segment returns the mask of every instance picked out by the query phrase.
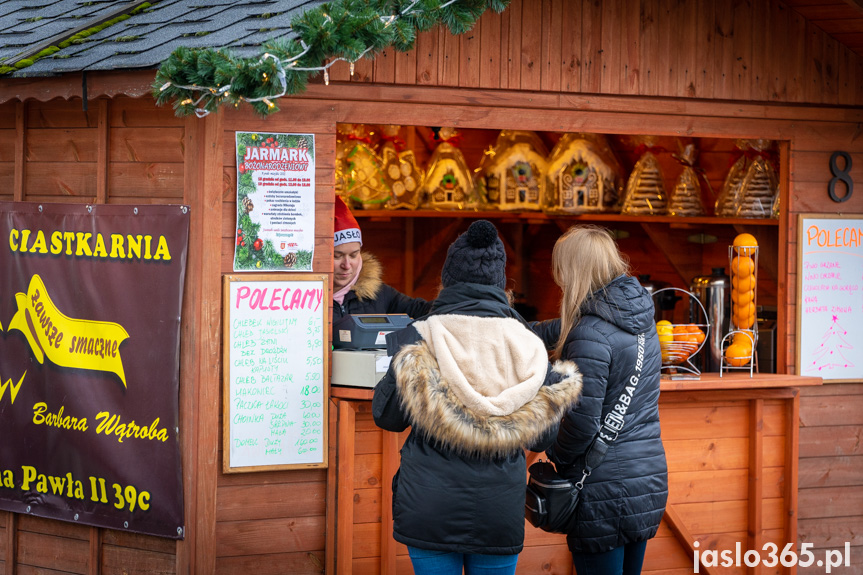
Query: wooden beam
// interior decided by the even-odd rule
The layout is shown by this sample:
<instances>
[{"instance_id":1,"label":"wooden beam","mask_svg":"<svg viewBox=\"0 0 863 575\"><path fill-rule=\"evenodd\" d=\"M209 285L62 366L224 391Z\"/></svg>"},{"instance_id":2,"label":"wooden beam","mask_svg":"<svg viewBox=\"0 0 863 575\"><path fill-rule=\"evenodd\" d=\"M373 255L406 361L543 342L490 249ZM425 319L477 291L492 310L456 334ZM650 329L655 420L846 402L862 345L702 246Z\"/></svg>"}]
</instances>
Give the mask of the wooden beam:
<instances>
[{"instance_id":1,"label":"wooden beam","mask_svg":"<svg viewBox=\"0 0 863 575\"><path fill-rule=\"evenodd\" d=\"M785 489L786 513L785 536L786 543L794 543L793 548L797 549L798 509L799 455L800 407L800 395L796 394L787 404L787 415L785 467L786 472ZM796 565L788 571L792 574L796 573Z\"/></svg>"},{"instance_id":2,"label":"wooden beam","mask_svg":"<svg viewBox=\"0 0 863 575\"><path fill-rule=\"evenodd\" d=\"M381 490L381 575L396 575L396 552L397 546L393 536L392 493L392 481L399 467L399 449L405 437L397 433L382 431L382 455Z\"/></svg>"},{"instance_id":3,"label":"wooden beam","mask_svg":"<svg viewBox=\"0 0 863 575\"><path fill-rule=\"evenodd\" d=\"M17 514L9 511L6 516L6 524L5 526L6 540L5 544L6 548L6 553L4 559L4 575L15 575L15 565L17 561Z\"/></svg>"},{"instance_id":4,"label":"wooden beam","mask_svg":"<svg viewBox=\"0 0 863 575\"><path fill-rule=\"evenodd\" d=\"M763 466L764 422L763 417L764 403L763 399L754 399L750 401L749 424L749 464L748 487L748 549L761 550L763 546ZM751 572L756 574L761 572L760 562Z\"/></svg>"},{"instance_id":5,"label":"wooden beam","mask_svg":"<svg viewBox=\"0 0 863 575\"><path fill-rule=\"evenodd\" d=\"M791 259L795 254L796 246L789 243L789 232L793 217L797 219L797 214L790 213L790 189L789 185L790 171L790 145L787 141L779 145L780 187L780 219L777 254L779 249L783 250L782 254L778 256L777 271L777 288L776 373L786 373L791 360L788 356L788 323L787 297L790 288L788 284L789 262L796 261Z\"/></svg>"},{"instance_id":6,"label":"wooden beam","mask_svg":"<svg viewBox=\"0 0 863 575\"><path fill-rule=\"evenodd\" d=\"M90 527L89 534L89 548L90 552L89 557L89 568L88 575L100 575L101 571L101 542L102 530L97 527Z\"/></svg>"},{"instance_id":7,"label":"wooden beam","mask_svg":"<svg viewBox=\"0 0 863 575\"><path fill-rule=\"evenodd\" d=\"M685 549L689 557L694 557L695 548L694 543L696 539L689 531L673 504L667 504L664 517L666 523L678 541ZM702 554L703 550L699 550L699 558L700 568L699 572L708 575L713 575L717 573L716 571L704 564Z\"/></svg>"},{"instance_id":8,"label":"wooden beam","mask_svg":"<svg viewBox=\"0 0 863 575\"><path fill-rule=\"evenodd\" d=\"M339 468L338 473L336 523L339 527L336 537L336 547L335 551L336 563L336 575L350 575L352 571L352 559L354 523L353 508L355 457L356 410L354 402L348 401L339 401L339 421L338 432L339 436L338 455Z\"/></svg>"},{"instance_id":9,"label":"wooden beam","mask_svg":"<svg viewBox=\"0 0 863 575\"><path fill-rule=\"evenodd\" d=\"M14 161L13 201L24 201L25 169L26 129L26 104L20 101L16 103L15 113L16 129L15 140Z\"/></svg>"},{"instance_id":10,"label":"wooden beam","mask_svg":"<svg viewBox=\"0 0 863 575\"><path fill-rule=\"evenodd\" d=\"M338 531L337 517L338 471L338 420L340 399L334 396L334 391L332 387L328 406L329 411L328 424L328 457L327 480L325 559L325 573L335 573L335 563L336 535ZM327 359L331 363L332 359L331 353Z\"/></svg>"},{"instance_id":11,"label":"wooden beam","mask_svg":"<svg viewBox=\"0 0 863 575\"><path fill-rule=\"evenodd\" d=\"M109 112L110 100L101 97L97 102L97 111L98 119L97 123L98 141L97 145L96 186L96 196L95 203L100 204L108 203L108 192L107 187L109 164Z\"/></svg>"},{"instance_id":12,"label":"wooden beam","mask_svg":"<svg viewBox=\"0 0 863 575\"><path fill-rule=\"evenodd\" d=\"M180 399L181 449L184 473L185 527L185 541L178 542L177 557L177 573L203 574L215 573L216 555L216 497L219 468L217 434L212 432L212 423L219 421L220 406L221 284L221 253L213 247L221 244L223 151L223 114L217 113L202 119L190 118L185 123L185 161L184 202L192 206L181 341L183 361L181 367Z\"/></svg>"}]
</instances>

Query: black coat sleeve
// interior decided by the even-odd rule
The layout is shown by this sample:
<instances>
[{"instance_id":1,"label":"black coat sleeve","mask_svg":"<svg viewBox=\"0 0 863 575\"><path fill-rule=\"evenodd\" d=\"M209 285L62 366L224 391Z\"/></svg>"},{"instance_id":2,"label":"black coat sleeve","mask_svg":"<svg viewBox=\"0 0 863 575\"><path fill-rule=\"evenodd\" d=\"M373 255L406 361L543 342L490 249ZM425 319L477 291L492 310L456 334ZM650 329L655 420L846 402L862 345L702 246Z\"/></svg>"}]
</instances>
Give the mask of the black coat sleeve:
<instances>
[{"instance_id":1,"label":"black coat sleeve","mask_svg":"<svg viewBox=\"0 0 863 575\"><path fill-rule=\"evenodd\" d=\"M547 349L550 350L556 347L560 332L560 321L559 317L554 319L537 322L531 322L530 326L534 332L542 339Z\"/></svg>"},{"instance_id":2,"label":"black coat sleeve","mask_svg":"<svg viewBox=\"0 0 863 575\"><path fill-rule=\"evenodd\" d=\"M565 358L576 362L582 374L583 390L578 404L567 412L562 422L554 445L548 450L549 456L554 462L564 466L572 465L579 457L584 455L600 428L612 359L612 347L605 335L599 331L581 324L571 332L564 347Z\"/></svg>"},{"instance_id":3,"label":"black coat sleeve","mask_svg":"<svg viewBox=\"0 0 863 575\"><path fill-rule=\"evenodd\" d=\"M414 319L427 315L431 308L433 302L429 302L421 298L412 298L385 284L382 287L382 291L378 298L383 299L387 302L386 309L386 313L403 313Z\"/></svg>"},{"instance_id":4,"label":"black coat sleeve","mask_svg":"<svg viewBox=\"0 0 863 575\"><path fill-rule=\"evenodd\" d=\"M400 432L407 428L410 424L408 417L401 405L394 369L394 362L391 361L387 372L374 388L372 406L373 417L376 425L381 428L389 431ZM387 355L393 358L403 346L419 341L420 335L412 325L406 328L387 335Z\"/></svg>"}]
</instances>

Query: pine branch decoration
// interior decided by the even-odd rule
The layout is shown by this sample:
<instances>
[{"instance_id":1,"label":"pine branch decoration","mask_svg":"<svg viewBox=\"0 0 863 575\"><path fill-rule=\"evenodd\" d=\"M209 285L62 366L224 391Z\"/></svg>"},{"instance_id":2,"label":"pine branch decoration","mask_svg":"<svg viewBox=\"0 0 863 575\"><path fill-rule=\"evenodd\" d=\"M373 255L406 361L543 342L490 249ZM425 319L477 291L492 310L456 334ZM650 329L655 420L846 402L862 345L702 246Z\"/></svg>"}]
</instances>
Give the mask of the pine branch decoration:
<instances>
[{"instance_id":1,"label":"pine branch decoration","mask_svg":"<svg viewBox=\"0 0 863 575\"><path fill-rule=\"evenodd\" d=\"M290 24L297 37L289 40L275 39L263 43L261 57L240 58L223 49L178 48L161 64L152 87L157 105L172 104L176 114L181 117L193 114L203 116L225 105L249 104L262 116L278 111L277 98L304 91L309 78L323 72L327 80L327 70L335 61L344 60L352 63L362 58L372 59L388 46L402 52L413 49L418 34L443 23L455 35L469 31L484 12L490 9L500 14L511 0L336 0L296 15Z\"/></svg>"}]
</instances>

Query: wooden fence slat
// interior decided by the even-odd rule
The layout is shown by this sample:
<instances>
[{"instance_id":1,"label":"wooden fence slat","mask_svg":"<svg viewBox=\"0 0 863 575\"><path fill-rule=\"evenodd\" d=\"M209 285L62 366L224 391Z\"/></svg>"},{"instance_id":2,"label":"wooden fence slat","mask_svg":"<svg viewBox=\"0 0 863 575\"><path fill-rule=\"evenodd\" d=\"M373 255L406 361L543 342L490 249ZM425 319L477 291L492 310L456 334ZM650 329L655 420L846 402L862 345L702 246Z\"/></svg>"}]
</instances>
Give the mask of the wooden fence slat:
<instances>
[{"instance_id":1,"label":"wooden fence slat","mask_svg":"<svg viewBox=\"0 0 863 575\"><path fill-rule=\"evenodd\" d=\"M618 33L619 28L624 21L625 8L621 0L609 0L602 3L601 30L601 39L602 63L600 84L602 94L615 94L620 92L620 88L626 55L625 50L628 39L625 34Z\"/></svg>"},{"instance_id":2,"label":"wooden fence slat","mask_svg":"<svg viewBox=\"0 0 863 575\"><path fill-rule=\"evenodd\" d=\"M506 85L504 85L502 76L501 88L516 89L521 89L521 72L523 64L521 57L523 36L522 31L522 12L523 0L512 0L504 14L505 18L503 20L506 24L506 28L501 32L506 34L506 45L508 49L506 60L504 60Z\"/></svg>"},{"instance_id":3,"label":"wooden fence slat","mask_svg":"<svg viewBox=\"0 0 863 575\"><path fill-rule=\"evenodd\" d=\"M437 33L437 29L432 29L418 34L415 44L416 58L416 85L438 85Z\"/></svg>"},{"instance_id":4,"label":"wooden fence slat","mask_svg":"<svg viewBox=\"0 0 863 575\"><path fill-rule=\"evenodd\" d=\"M581 47L582 32L579 26L571 25L563 25L561 33L561 90L565 92L581 92L582 63L583 54ZM568 0L563 2L561 20L565 23L577 22L581 17L581 8L582 0Z\"/></svg>"},{"instance_id":5,"label":"wooden fence slat","mask_svg":"<svg viewBox=\"0 0 863 575\"><path fill-rule=\"evenodd\" d=\"M561 17L563 0L543 0L541 21L542 27L542 35L541 77L540 90L557 93L561 88L561 68L560 64L561 48L561 41L563 22Z\"/></svg>"},{"instance_id":6,"label":"wooden fence slat","mask_svg":"<svg viewBox=\"0 0 863 575\"><path fill-rule=\"evenodd\" d=\"M479 86L486 89L497 89L501 87L501 70L503 61L501 52L505 49L502 44L502 15L492 10L488 10L481 16L479 63L479 71L480 75Z\"/></svg>"},{"instance_id":7,"label":"wooden fence slat","mask_svg":"<svg viewBox=\"0 0 863 575\"><path fill-rule=\"evenodd\" d=\"M542 34L542 2L527 0L521 4L521 40L520 61L521 78L520 89L525 90L539 91L541 87L541 76L543 64L542 53L542 45L543 41Z\"/></svg>"},{"instance_id":8,"label":"wooden fence slat","mask_svg":"<svg viewBox=\"0 0 863 575\"><path fill-rule=\"evenodd\" d=\"M732 15L730 43L733 45L732 54L730 85L734 99L748 101L752 99L753 41L756 20L753 16L752 4L745 2L732 3ZM761 0L755 3L761 3Z\"/></svg>"},{"instance_id":9,"label":"wooden fence slat","mask_svg":"<svg viewBox=\"0 0 863 575\"><path fill-rule=\"evenodd\" d=\"M580 3L582 9L581 18L581 45L580 49L581 61L581 86L580 91L586 93L600 93L603 63L602 42L602 10L601 3L586 0Z\"/></svg>"},{"instance_id":10,"label":"wooden fence slat","mask_svg":"<svg viewBox=\"0 0 863 575\"><path fill-rule=\"evenodd\" d=\"M460 42L459 37L452 34L446 26L439 26L437 29L437 57L439 73L438 78L438 85L455 87L459 85L459 78L460 62L462 58L460 51Z\"/></svg>"},{"instance_id":11,"label":"wooden fence slat","mask_svg":"<svg viewBox=\"0 0 863 575\"><path fill-rule=\"evenodd\" d=\"M477 88L481 86L481 70L482 64L481 55L481 44L483 20L480 18L471 30L458 36L459 53L458 64L459 71L458 76L458 86L462 87Z\"/></svg>"}]
</instances>

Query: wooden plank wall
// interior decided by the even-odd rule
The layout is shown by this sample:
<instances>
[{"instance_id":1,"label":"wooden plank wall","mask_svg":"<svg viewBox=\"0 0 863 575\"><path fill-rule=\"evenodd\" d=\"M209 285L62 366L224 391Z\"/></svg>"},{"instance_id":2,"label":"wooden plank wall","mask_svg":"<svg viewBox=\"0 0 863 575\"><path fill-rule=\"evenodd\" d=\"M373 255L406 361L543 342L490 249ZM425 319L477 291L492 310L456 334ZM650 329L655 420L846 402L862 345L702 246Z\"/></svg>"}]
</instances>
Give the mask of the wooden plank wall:
<instances>
[{"instance_id":1,"label":"wooden plank wall","mask_svg":"<svg viewBox=\"0 0 863 575\"><path fill-rule=\"evenodd\" d=\"M859 58L775 0L746 2L642 0L637 6L620 0L514 0L506 13L484 15L471 33L454 39L443 29L420 34L416 49L404 54L387 51L372 62L359 62L353 79L341 63L333 67L330 86L311 86L306 96L281 101L282 112L264 121L242 108L202 120L174 118L170 107L156 108L149 97L93 100L84 112L80 99L54 100L64 80L48 79L0 85L0 184L1 200L128 203L176 203L193 200L195 219L190 247L189 289L203 290L207 300L184 307L181 419L186 422L183 448L188 538L182 543L0 513L0 559L8 573L274 572L319 573L323 571L326 476L323 470L230 476L220 474L219 370L218 325L218 273L229 272L234 226L233 134L237 129L315 133L318 163L315 271L331 271L332 173L337 122L442 124L481 129L513 128L614 133L647 133L728 138L764 135L789 142L787 206L779 235L787 257L779 259L787 297L784 349L785 369L794 369L796 213L840 211L826 197L828 155L837 148L858 156L863 149L859 106L863 101L863 72ZM860 413L861 382L804 392L801 404L801 539L827 550L850 538L856 558L863 550L858 416L832 417L833 413ZM863 195L859 192L840 210L863 214ZM104 93L116 95L111 78L107 75ZM851 176L863 183L859 160ZM810 107L769 104L816 104Z\"/></svg>"},{"instance_id":2,"label":"wooden plank wall","mask_svg":"<svg viewBox=\"0 0 863 575\"><path fill-rule=\"evenodd\" d=\"M863 101L863 64L858 56L777 0L753 0L749 2L662 0L627 2L620 0L513 0L503 14L486 13L471 32L453 39L446 30L437 29L419 34L415 49L405 54L386 49L377 59L358 61L352 78L347 63L335 63L330 70L331 81L595 94L842 105L854 105Z\"/></svg>"},{"instance_id":3,"label":"wooden plank wall","mask_svg":"<svg viewBox=\"0 0 863 575\"><path fill-rule=\"evenodd\" d=\"M0 107L0 199L73 203L181 203L183 198L184 151L183 147L184 121L174 117L170 109L157 109L147 100L119 97L89 102L86 112L80 100L9 102ZM86 574L117 573L144 575L176 572L178 544L173 540L97 528L0 511L0 561L7 574L66 573Z\"/></svg>"}]
</instances>

